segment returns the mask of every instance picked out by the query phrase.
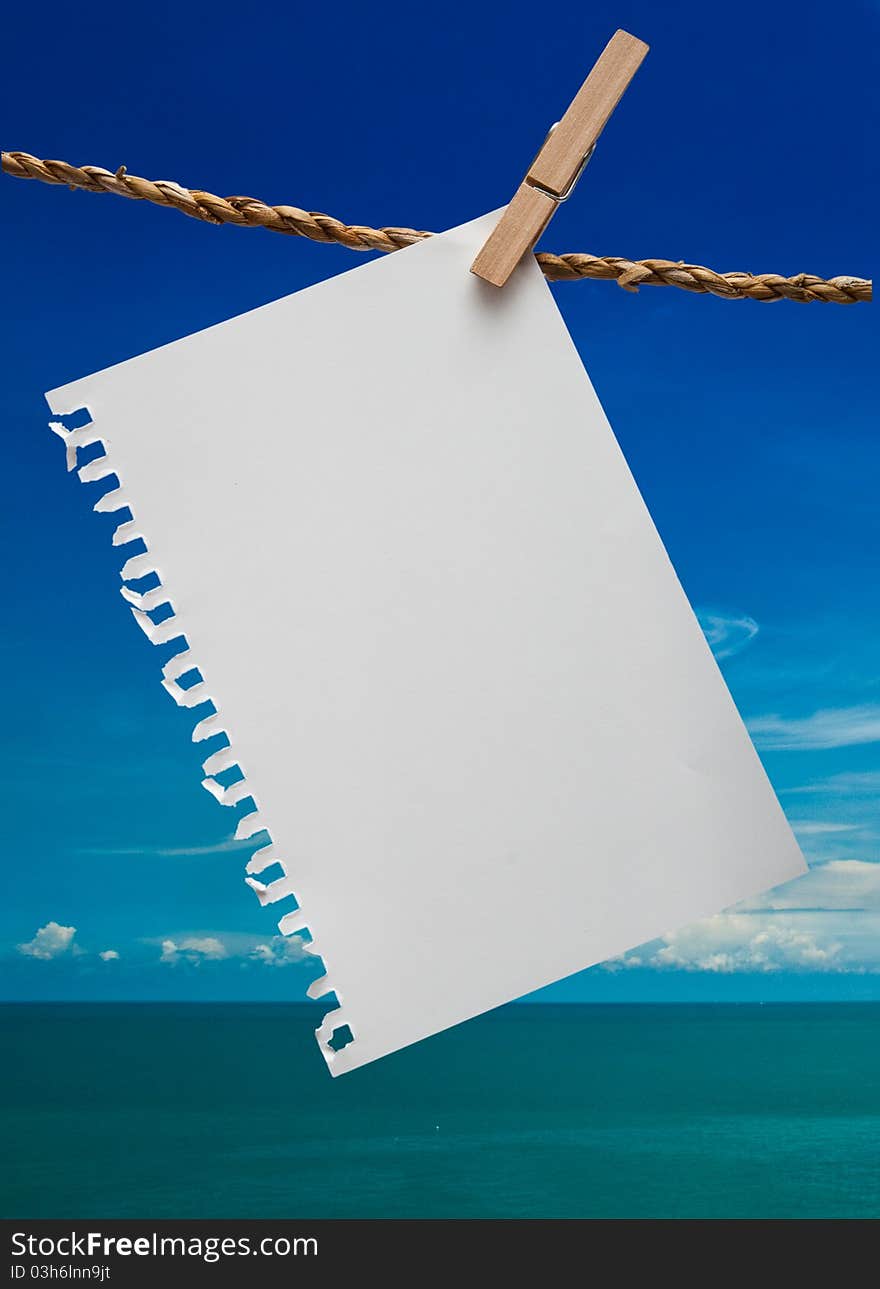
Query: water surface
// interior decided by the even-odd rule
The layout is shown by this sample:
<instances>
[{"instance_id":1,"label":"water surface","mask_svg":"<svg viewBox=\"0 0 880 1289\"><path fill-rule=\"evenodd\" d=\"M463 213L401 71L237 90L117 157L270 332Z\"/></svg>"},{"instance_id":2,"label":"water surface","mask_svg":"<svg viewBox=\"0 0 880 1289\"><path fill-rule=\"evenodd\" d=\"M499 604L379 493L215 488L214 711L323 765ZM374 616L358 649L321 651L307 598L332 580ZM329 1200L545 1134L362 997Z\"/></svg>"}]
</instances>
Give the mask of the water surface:
<instances>
[{"instance_id":1,"label":"water surface","mask_svg":"<svg viewBox=\"0 0 880 1289\"><path fill-rule=\"evenodd\" d=\"M334 1081L313 1043L314 1007L253 1004L13 1004L0 1007L0 1094L5 1161L0 1182L0 1215L7 1217L621 1217L880 1217L880 1004L692 1006L523 1005L506 1008Z\"/></svg>"}]
</instances>

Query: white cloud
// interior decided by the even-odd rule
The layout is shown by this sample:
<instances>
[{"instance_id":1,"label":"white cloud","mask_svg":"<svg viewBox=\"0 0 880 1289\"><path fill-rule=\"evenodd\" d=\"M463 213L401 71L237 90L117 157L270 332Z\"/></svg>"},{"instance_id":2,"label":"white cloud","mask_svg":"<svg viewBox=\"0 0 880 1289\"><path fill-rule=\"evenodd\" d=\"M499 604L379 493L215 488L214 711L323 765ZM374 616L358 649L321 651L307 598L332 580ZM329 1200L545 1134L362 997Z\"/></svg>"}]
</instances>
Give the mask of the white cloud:
<instances>
[{"instance_id":1,"label":"white cloud","mask_svg":"<svg viewBox=\"0 0 880 1289\"><path fill-rule=\"evenodd\" d=\"M662 946L654 953L653 966L727 974L735 972L775 972L783 969L822 971L843 970L840 961L842 945L834 941L822 943L811 930L797 926L789 919L756 918L749 914L725 913L664 936Z\"/></svg>"},{"instance_id":2,"label":"white cloud","mask_svg":"<svg viewBox=\"0 0 880 1289\"><path fill-rule=\"evenodd\" d=\"M239 932L219 932L213 935L178 933L160 940L160 962L170 965L186 962L195 965L206 963L239 961L242 967L252 963L273 967L282 967L308 960L304 939L298 935L286 936L276 935L263 941L250 934Z\"/></svg>"},{"instance_id":3,"label":"white cloud","mask_svg":"<svg viewBox=\"0 0 880 1289\"><path fill-rule=\"evenodd\" d=\"M859 706L820 710L810 716L801 718L788 718L773 713L748 719L747 724L757 744L767 750L820 750L871 743L880 741L880 704L866 704Z\"/></svg>"},{"instance_id":4,"label":"white cloud","mask_svg":"<svg viewBox=\"0 0 880 1289\"><path fill-rule=\"evenodd\" d=\"M756 621L748 615L731 615L709 610L697 610L696 615L709 645L716 659L721 660L732 656L740 652L748 646L758 633L759 627Z\"/></svg>"},{"instance_id":5,"label":"white cloud","mask_svg":"<svg viewBox=\"0 0 880 1289\"><path fill-rule=\"evenodd\" d=\"M120 956L117 950L108 949L100 952L98 955L101 960L106 962L119 960Z\"/></svg>"},{"instance_id":6,"label":"white cloud","mask_svg":"<svg viewBox=\"0 0 880 1289\"><path fill-rule=\"evenodd\" d=\"M608 964L608 969L637 968L669 969L720 974L743 972L771 973L781 971L850 973L855 974L880 973L880 863L840 859L816 866L802 877L770 891L759 899L670 933Z\"/></svg>"},{"instance_id":7,"label":"white cloud","mask_svg":"<svg viewBox=\"0 0 880 1289\"><path fill-rule=\"evenodd\" d=\"M32 941L17 945L20 954L42 960L49 960L59 957L72 949L76 928L72 926L63 926L54 921L50 921L44 926L38 929Z\"/></svg>"},{"instance_id":8,"label":"white cloud","mask_svg":"<svg viewBox=\"0 0 880 1289\"><path fill-rule=\"evenodd\" d=\"M201 937L195 936L183 937L179 942L169 938L164 939L161 944L160 962L173 965L183 960L196 965L204 960L215 961L228 957L227 948L219 938L210 936Z\"/></svg>"},{"instance_id":9,"label":"white cloud","mask_svg":"<svg viewBox=\"0 0 880 1289\"><path fill-rule=\"evenodd\" d=\"M268 943L259 943L255 945L249 956L253 959L265 965L279 967L302 961L308 956L305 950L305 943L300 936L276 936Z\"/></svg>"}]
</instances>

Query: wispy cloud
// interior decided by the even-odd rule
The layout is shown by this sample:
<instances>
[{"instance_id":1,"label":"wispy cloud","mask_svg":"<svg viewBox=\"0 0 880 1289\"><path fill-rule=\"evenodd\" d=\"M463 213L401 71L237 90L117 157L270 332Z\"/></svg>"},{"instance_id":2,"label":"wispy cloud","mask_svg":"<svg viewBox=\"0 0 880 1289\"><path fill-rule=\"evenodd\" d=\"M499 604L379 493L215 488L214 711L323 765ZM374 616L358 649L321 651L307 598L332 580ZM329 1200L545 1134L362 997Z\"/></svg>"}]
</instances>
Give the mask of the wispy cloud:
<instances>
[{"instance_id":1,"label":"wispy cloud","mask_svg":"<svg viewBox=\"0 0 880 1289\"><path fill-rule=\"evenodd\" d=\"M253 851L255 843L252 839L241 840L230 838L211 845L200 845L185 847L156 847L150 852L157 855L170 857L183 856L199 856L220 853L246 851Z\"/></svg>"},{"instance_id":2,"label":"wispy cloud","mask_svg":"<svg viewBox=\"0 0 880 1289\"><path fill-rule=\"evenodd\" d=\"M862 772L843 772L823 778L807 784L781 789L781 795L820 794L834 796L861 797L880 797L880 771L866 771Z\"/></svg>"},{"instance_id":3,"label":"wispy cloud","mask_svg":"<svg viewBox=\"0 0 880 1289\"><path fill-rule=\"evenodd\" d=\"M74 848L74 854L96 856L149 856L172 857L204 856L234 852L252 852L256 846L253 838L242 840L231 837L214 843L185 846L159 846L148 844L139 846L121 845L117 846L81 847Z\"/></svg>"},{"instance_id":4,"label":"wispy cloud","mask_svg":"<svg viewBox=\"0 0 880 1289\"><path fill-rule=\"evenodd\" d=\"M75 927L61 925L53 920L38 929L32 940L17 945L17 950L21 955L41 960L52 960L69 952L74 948Z\"/></svg>"},{"instance_id":5,"label":"wispy cloud","mask_svg":"<svg viewBox=\"0 0 880 1289\"><path fill-rule=\"evenodd\" d=\"M105 962L116 961L120 959L120 955L119 952L113 949L107 949L99 952L98 957Z\"/></svg>"},{"instance_id":6,"label":"wispy cloud","mask_svg":"<svg viewBox=\"0 0 880 1289\"><path fill-rule=\"evenodd\" d=\"M758 900L738 905L739 910L761 913L786 910L809 912L863 912L880 914L880 863L854 859L836 859L815 866L801 877L772 890ZM880 959L880 942L876 953Z\"/></svg>"},{"instance_id":7,"label":"wispy cloud","mask_svg":"<svg viewBox=\"0 0 880 1289\"><path fill-rule=\"evenodd\" d=\"M825 821L790 821L791 828L799 836L805 836L809 837L831 835L858 830L858 825Z\"/></svg>"},{"instance_id":8,"label":"wispy cloud","mask_svg":"<svg viewBox=\"0 0 880 1289\"><path fill-rule=\"evenodd\" d=\"M880 741L880 704L865 705L820 710L807 717L785 717L775 714L753 717L746 722L758 746L768 750L823 750L870 743Z\"/></svg>"},{"instance_id":9,"label":"wispy cloud","mask_svg":"<svg viewBox=\"0 0 880 1289\"><path fill-rule=\"evenodd\" d=\"M837 821L818 819L791 820L791 826L808 861L815 865L833 860L852 859L871 861L876 857L877 835L870 825L870 820L860 820L848 802L847 809L848 819Z\"/></svg>"},{"instance_id":10,"label":"wispy cloud","mask_svg":"<svg viewBox=\"0 0 880 1289\"><path fill-rule=\"evenodd\" d=\"M739 653L748 646L758 633L759 627L756 621L748 615L733 615L714 610L698 609L696 615L709 645L716 659L721 660L731 657Z\"/></svg>"}]
</instances>

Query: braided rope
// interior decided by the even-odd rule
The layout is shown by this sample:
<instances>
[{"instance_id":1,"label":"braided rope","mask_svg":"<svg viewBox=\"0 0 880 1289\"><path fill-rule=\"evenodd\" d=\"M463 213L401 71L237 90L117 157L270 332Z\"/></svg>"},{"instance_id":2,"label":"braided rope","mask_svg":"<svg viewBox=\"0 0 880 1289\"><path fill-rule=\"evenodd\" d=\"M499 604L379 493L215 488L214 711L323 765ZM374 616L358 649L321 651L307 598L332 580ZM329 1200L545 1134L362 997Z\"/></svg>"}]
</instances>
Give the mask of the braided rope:
<instances>
[{"instance_id":1,"label":"braided rope","mask_svg":"<svg viewBox=\"0 0 880 1289\"><path fill-rule=\"evenodd\" d=\"M170 181L153 181L127 174L124 165L114 173L95 166L76 167L62 161L42 160L22 152L3 152L2 169L10 175L97 193L106 192L167 207L208 223L259 227L320 242L336 242L354 250L392 252L433 235L429 232L397 227L374 228L343 223L327 215L285 205L271 206L248 196L219 197L205 191L188 189ZM718 272L706 267L659 259L632 261L618 257L571 253L560 255L540 252L536 257L546 277L552 281L584 279L615 280L624 290L635 291L642 285L670 285L694 293L708 293L728 299L748 298L767 302L782 299L804 302L858 303L872 300L872 281L846 275L827 279L804 273L786 277L774 273Z\"/></svg>"}]
</instances>

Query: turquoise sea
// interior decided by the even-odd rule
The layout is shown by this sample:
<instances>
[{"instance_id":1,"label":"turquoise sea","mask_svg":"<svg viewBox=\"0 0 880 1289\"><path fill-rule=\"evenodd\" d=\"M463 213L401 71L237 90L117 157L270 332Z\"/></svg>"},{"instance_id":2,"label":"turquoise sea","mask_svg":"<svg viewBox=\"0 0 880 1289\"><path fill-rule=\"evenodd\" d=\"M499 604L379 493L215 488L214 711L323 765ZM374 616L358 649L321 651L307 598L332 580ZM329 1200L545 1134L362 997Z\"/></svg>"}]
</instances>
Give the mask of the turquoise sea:
<instances>
[{"instance_id":1,"label":"turquoise sea","mask_svg":"<svg viewBox=\"0 0 880 1289\"><path fill-rule=\"evenodd\" d=\"M3 1162L0 1213L3 1217L833 1217L880 1216L880 1004L512 1006L334 1081L314 1046L315 1007L247 1004L16 1004L0 1007Z\"/></svg>"}]
</instances>

